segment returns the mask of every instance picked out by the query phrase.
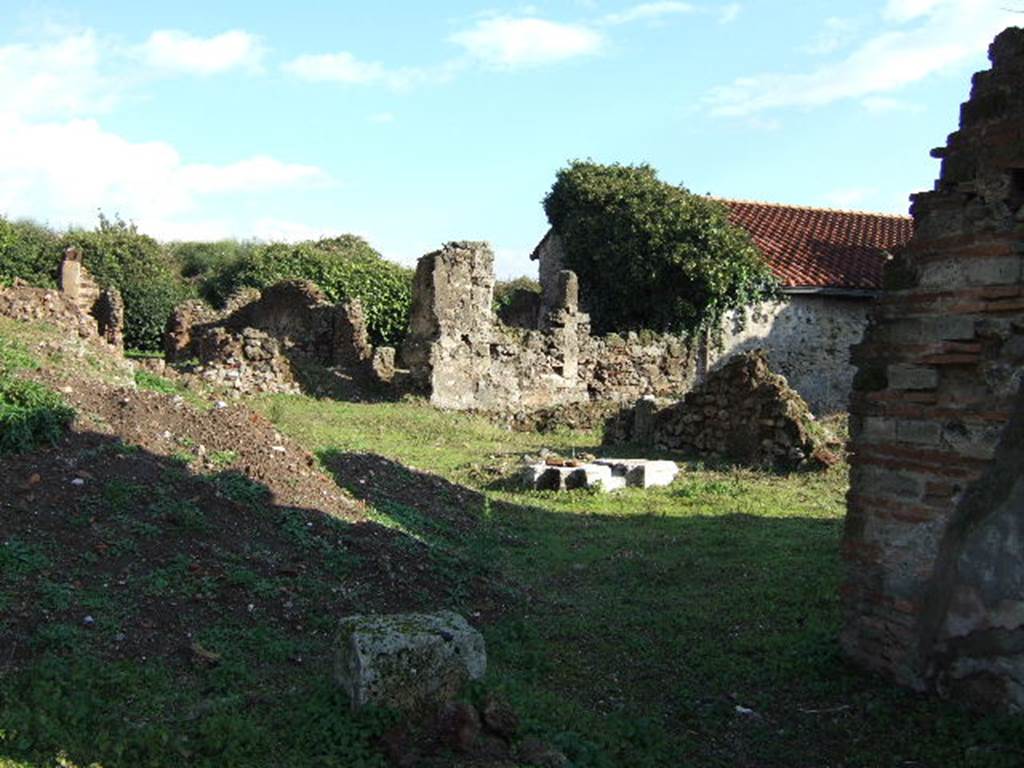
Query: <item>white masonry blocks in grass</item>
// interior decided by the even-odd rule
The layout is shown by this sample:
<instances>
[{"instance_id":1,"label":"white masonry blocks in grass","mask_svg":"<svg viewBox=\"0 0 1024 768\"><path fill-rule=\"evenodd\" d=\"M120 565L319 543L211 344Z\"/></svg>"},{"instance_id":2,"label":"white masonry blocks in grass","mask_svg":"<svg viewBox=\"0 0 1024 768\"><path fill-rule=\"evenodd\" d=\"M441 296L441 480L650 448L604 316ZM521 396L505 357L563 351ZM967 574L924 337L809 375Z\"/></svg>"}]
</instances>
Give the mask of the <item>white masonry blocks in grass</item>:
<instances>
[{"instance_id":1,"label":"white masonry blocks in grass","mask_svg":"<svg viewBox=\"0 0 1024 768\"><path fill-rule=\"evenodd\" d=\"M544 462L528 464L522 469L522 480L525 487L537 490L570 490L578 488L593 488L605 491L612 491L627 487L651 488L671 484L679 470L675 462L663 460L627 459L601 459L588 463L581 463L574 466L550 465Z\"/></svg>"}]
</instances>

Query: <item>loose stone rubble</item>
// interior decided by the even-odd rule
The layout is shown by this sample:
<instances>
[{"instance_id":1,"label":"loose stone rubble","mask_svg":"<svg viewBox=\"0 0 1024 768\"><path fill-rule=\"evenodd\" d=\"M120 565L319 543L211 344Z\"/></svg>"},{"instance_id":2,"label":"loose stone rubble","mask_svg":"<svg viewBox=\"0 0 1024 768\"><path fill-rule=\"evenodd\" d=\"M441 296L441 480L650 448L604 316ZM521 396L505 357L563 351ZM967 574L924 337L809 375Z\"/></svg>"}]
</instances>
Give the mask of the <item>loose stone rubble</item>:
<instances>
[{"instance_id":1,"label":"loose stone rubble","mask_svg":"<svg viewBox=\"0 0 1024 768\"><path fill-rule=\"evenodd\" d=\"M853 350L858 372L851 407L851 480L843 545L846 573L841 592L844 616L841 643L850 658L915 689L936 691L984 706L1024 711L1024 479L1024 185L1024 29L1009 28L990 47L991 70L975 74L970 100L961 107L961 126L934 155L942 158L942 171L934 190L913 196L914 238L886 269L887 293L878 305L862 344Z\"/></svg>"},{"instance_id":2,"label":"loose stone rubble","mask_svg":"<svg viewBox=\"0 0 1024 768\"><path fill-rule=\"evenodd\" d=\"M461 616L451 611L441 611L432 614L360 615L345 618L340 621L334 678L347 691L353 710L370 704L406 711L443 703L452 699L468 681L481 679L486 669L486 652L483 636Z\"/></svg>"},{"instance_id":3,"label":"loose stone rubble","mask_svg":"<svg viewBox=\"0 0 1024 768\"><path fill-rule=\"evenodd\" d=\"M98 337L120 352L123 348L124 310L121 294L114 288L100 289L90 276L82 261L82 254L77 248L67 248L61 267L59 290L32 288L18 281L11 287L0 291L0 315L26 322L41 320L51 322L64 328L75 328L82 339Z\"/></svg>"},{"instance_id":4,"label":"loose stone rubble","mask_svg":"<svg viewBox=\"0 0 1024 768\"><path fill-rule=\"evenodd\" d=\"M536 490L570 490L580 488L592 488L608 492L628 487L648 488L666 486L672 483L680 469L675 462L664 460L626 459L597 459L589 461L565 460L558 459L525 464L521 473L521 480L525 487Z\"/></svg>"},{"instance_id":5,"label":"loose stone rubble","mask_svg":"<svg viewBox=\"0 0 1024 768\"><path fill-rule=\"evenodd\" d=\"M770 371L763 350L754 351L737 356L721 368L710 373L705 381L677 403L660 409L656 400L644 399L615 419L606 431L606 440L654 445L661 450L678 450L693 456L728 460L755 466L774 466L789 470L812 461L830 465L837 459L825 449L823 435L814 427L814 418L798 393L788 387L785 378Z\"/></svg>"}]
</instances>

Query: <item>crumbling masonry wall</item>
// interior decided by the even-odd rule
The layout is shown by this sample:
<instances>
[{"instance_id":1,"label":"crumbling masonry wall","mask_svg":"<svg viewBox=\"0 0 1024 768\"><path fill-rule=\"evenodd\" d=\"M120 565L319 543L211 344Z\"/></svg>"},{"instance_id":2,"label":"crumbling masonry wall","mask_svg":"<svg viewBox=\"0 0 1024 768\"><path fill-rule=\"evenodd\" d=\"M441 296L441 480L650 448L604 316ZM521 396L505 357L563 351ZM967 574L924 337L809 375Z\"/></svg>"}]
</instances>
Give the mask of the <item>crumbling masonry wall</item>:
<instances>
[{"instance_id":1,"label":"crumbling masonry wall","mask_svg":"<svg viewBox=\"0 0 1024 768\"><path fill-rule=\"evenodd\" d=\"M646 395L677 397L688 389L696 373L696 354L685 341L675 337L648 335L591 337L589 316L580 310L576 274L563 269L551 283L538 330L508 328L496 320L492 307L494 282L493 254L485 242L453 242L419 260L414 281L410 331L402 351L414 386L430 395L432 404L447 409L513 412L598 400L627 402Z\"/></svg>"},{"instance_id":2,"label":"crumbling masonry wall","mask_svg":"<svg viewBox=\"0 0 1024 768\"><path fill-rule=\"evenodd\" d=\"M77 306L83 315L92 317L95 321L98 335L113 346L119 349L123 348L124 306L120 292L115 288L101 289L91 277L82 260L82 253L78 248L68 247L61 265L59 286L61 293Z\"/></svg>"},{"instance_id":3,"label":"crumbling masonry wall","mask_svg":"<svg viewBox=\"0 0 1024 768\"><path fill-rule=\"evenodd\" d=\"M196 300L178 306L168 321L165 333L165 359L172 364L194 359L199 362L198 374L206 380L227 385L244 392L298 392L295 364L304 361L330 367L342 368L359 375L369 375L373 348L369 343L361 304L357 300L332 305L316 285L307 281L286 281L232 300L223 312L216 312Z\"/></svg>"},{"instance_id":4,"label":"crumbling masonry wall","mask_svg":"<svg viewBox=\"0 0 1024 768\"><path fill-rule=\"evenodd\" d=\"M843 545L844 566L842 646L854 660L917 689L937 691L978 703L1024 710L1024 393L1022 386L1024 352L1024 29L1010 28L997 37L990 50L992 69L975 75L970 100L961 108L961 127L935 155L944 161L935 190L914 196L915 236L886 270L887 292L877 307L862 344L853 350L857 372L851 404L851 484Z\"/></svg>"},{"instance_id":5,"label":"crumbling masonry wall","mask_svg":"<svg viewBox=\"0 0 1024 768\"><path fill-rule=\"evenodd\" d=\"M702 383L687 394L681 401L651 415L651 441L661 450L676 450L708 458L724 458L744 464L788 469L836 462L834 457L826 458L823 442L813 428L813 419L805 402L788 384L785 378L771 371L763 349L734 356L723 366L710 373ZM632 440L641 441L645 436L631 433Z\"/></svg>"}]
</instances>

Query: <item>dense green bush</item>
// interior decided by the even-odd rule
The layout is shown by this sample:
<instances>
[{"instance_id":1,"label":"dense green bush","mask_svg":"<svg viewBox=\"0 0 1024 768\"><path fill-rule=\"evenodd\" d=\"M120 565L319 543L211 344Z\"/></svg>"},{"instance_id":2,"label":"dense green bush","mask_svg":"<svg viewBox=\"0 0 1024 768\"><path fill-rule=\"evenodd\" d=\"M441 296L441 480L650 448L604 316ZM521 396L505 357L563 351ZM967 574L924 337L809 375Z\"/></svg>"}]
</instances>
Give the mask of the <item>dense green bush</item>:
<instances>
[{"instance_id":1,"label":"dense green bush","mask_svg":"<svg viewBox=\"0 0 1024 768\"><path fill-rule=\"evenodd\" d=\"M190 241L178 241L168 242L165 246L169 254L176 264L183 278L194 286L196 292L204 299L212 304L221 305L227 297L217 293L223 283L222 276L231 272L259 246L256 242L227 239L213 242Z\"/></svg>"},{"instance_id":2,"label":"dense green bush","mask_svg":"<svg viewBox=\"0 0 1024 768\"><path fill-rule=\"evenodd\" d=\"M295 244L225 240L213 242L176 241L163 245L137 230L136 225L101 215L94 230L74 229L59 234L32 222L0 220L0 286L18 277L36 286L53 287L64 250L72 245L82 249L85 266L102 287L118 287L125 303L125 344L130 350L160 351L165 322L175 305L196 294L215 306L223 306L232 293L246 287L262 288L284 279L307 279L316 283L332 302L357 297L363 304L372 341L376 344L397 344L405 333L411 301L412 271L382 258L366 241L353 235Z\"/></svg>"},{"instance_id":3,"label":"dense green bush","mask_svg":"<svg viewBox=\"0 0 1024 768\"><path fill-rule=\"evenodd\" d=\"M542 290L541 285L536 279L524 276L522 276L509 280L499 280L495 283L493 300L495 311L497 311L508 305L517 291L522 290L540 294Z\"/></svg>"},{"instance_id":4,"label":"dense green bush","mask_svg":"<svg viewBox=\"0 0 1024 768\"><path fill-rule=\"evenodd\" d=\"M357 297L363 305L371 338L375 344L395 344L400 341L406 329L411 298L412 271L384 259L364 239L351 235L295 244L274 243L255 247L248 253L228 264L199 289L201 293L222 304L231 293L243 287L261 288L286 279L305 279L316 283L332 302Z\"/></svg>"},{"instance_id":5,"label":"dense green bush","mask_svg":"<svg viewBox=\"0 0 1024 768\"><path fill-rule=\"evenodd\" d=\"M15 278L19 278L33 285L44 287L52 287L56 284L55 280L61 257L57 236L49 229L32 221L24 220L11 221L0 216L0 285L11 284Z\"/></svg>"},{"instance_id":6,"label":"dense green bush","mask_svg":"<svg viewBox=\"0 0 1024 768\"><path fill-rule=\"evenodd\" d=\"M96 282L104 287L113 286L121 292L125 308L125 344L129 349L158 350L162 348L162 338L166 322L174 307L191 294L186 284L182 281L177 264L155 239L139 232L133 223L127 223L118 218L111 220L101 214L98 226L93 230L69 230L61 239L61 249L73 245L82 250L84 263Z\"/></svg>"},{"instance_id":7,"label":"dense green bush","mask_svg":"<svg viewBox=\"0 0 1024 768\"><path fill-rule=\"evenodd\" d=\"M543 204L549 221L564 242L567 268L575 270L596 330L602 331L645 329L677 333L717 327L717 320L728 310L752 304L771 294L776 284L769 268L745 231L731 225L721 204L659 180L653 167L574 161L560 171Z\"/></svg>"}]
</instances>

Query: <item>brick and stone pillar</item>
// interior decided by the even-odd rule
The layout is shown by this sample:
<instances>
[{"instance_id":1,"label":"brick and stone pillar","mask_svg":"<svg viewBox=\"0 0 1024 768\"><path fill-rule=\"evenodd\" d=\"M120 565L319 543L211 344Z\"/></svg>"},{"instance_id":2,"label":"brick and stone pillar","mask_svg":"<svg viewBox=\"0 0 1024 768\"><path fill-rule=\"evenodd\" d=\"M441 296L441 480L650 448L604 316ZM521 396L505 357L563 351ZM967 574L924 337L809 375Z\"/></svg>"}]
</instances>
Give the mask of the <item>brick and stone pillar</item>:
<instances>
[{"instance_id":1,"label":"brick and stone pillar","mask_svg":"<svg viewBox=\"0 0 1024 768\"><path fill-rule=\"evenodd\" d=\"M988 705L1024 710L1024 394L1021 390L1024 342L1024 29L1010 28L998 36L989 50L993 68L975 75L971 96L961 109L961 127L935 155L944 161L935 190L913 196L914 238L886 269L886 292L853 359L858 369L851 401L851 483L843 545L844 562L842 646L851 658L906 685Z\"/></svg>"}]
</instances>

